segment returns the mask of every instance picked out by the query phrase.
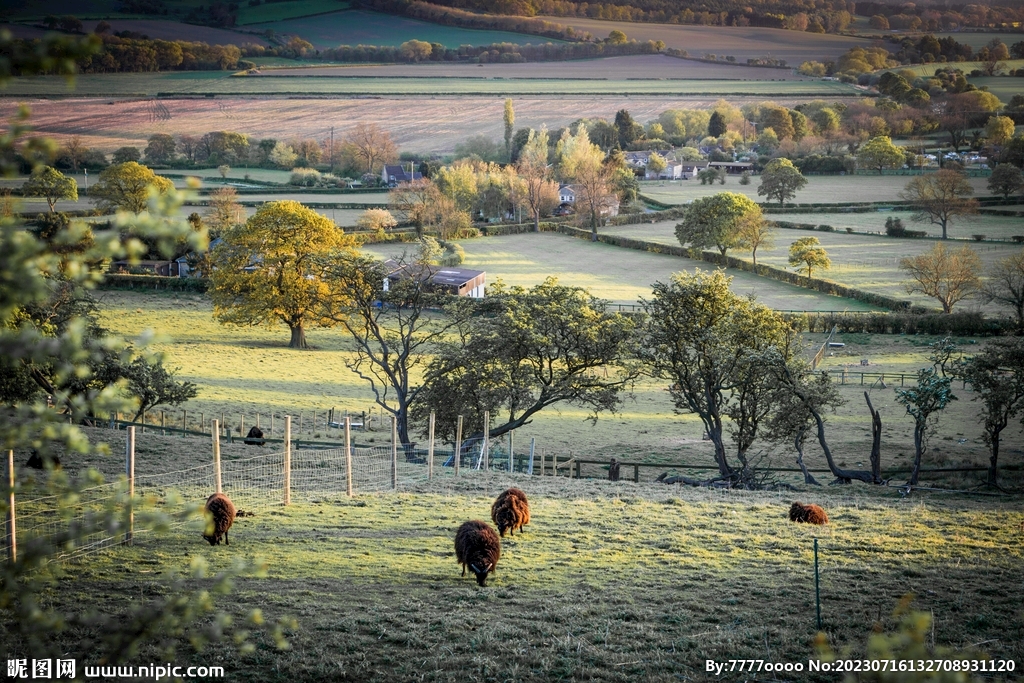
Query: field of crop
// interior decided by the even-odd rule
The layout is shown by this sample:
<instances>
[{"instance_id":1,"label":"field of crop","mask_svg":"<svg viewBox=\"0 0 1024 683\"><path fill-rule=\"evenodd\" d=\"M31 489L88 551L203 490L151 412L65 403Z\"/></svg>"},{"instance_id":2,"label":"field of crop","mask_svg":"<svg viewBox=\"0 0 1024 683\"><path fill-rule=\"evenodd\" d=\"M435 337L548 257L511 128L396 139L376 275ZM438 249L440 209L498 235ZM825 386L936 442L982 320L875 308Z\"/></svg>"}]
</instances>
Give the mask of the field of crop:
<instances>
[{"instance_id":1,"label":"field of crop","mask_svg":"<svg viewBox=\"0 0 1024 683\"><path fill-rule=\"evenodd\" d=\"M914 256L932 248L936 241L892 238L881 235L868 235L786 229L779 229L775 239L776 248L772 251L758 250L758 262L789 270L788 249L790 244L800 238L811 236L818 238L834 264L831 270L818 272L816 276L879 293L913 301L918 304L936 308L938 303L919 294L908 295L903 285L906 277L898 267L900 258ZM606 228L607 233L664 244L679 245L674 233L675 222ZM967 244L977 252L984 264L983 273L988 271L995 262L1021 250L1020 246L1008 244L974 243L955 242L948 246L955 249ZM1000 309L992 305L985 305L979 300L970 300L959 304L963 308L979 308L995 315ZM795 214L784 219L802 222L818 222L819 214ZM736 256L749 260L749 253L737 252ZM853 216L872 216L876 218L882 214L849 214ZM838 219L829 214L828 219L837 221L835 227L839 227ZM908 215L903 215L904 221L908 223ZM758 287L759 299L763 290Z\"/></svg>"},{"instance_id":2,"label":"field of crop","mask_svg":"<svg viewBox=\"0 0 1024 683\"><path fill-rule=\"evenodd\" d=\"M213 45L243 44L248 43L269 46L264 37L250 33L164 20L110 17L107 13L100 17L111 24L111 32L132 31L145 35L153 39L203 42ZM46 33L37 27L17 24L10 24L9 29L15 37L26 38L36 38ZM87 21L86 31L91 31L96 20ZM272 3L270 7L281 6Z\"/></svg>"},{"instance_id":3,"label":"field of crop","mask_svg":"<svg viewBox=\"0 0 1024 683\"><path fill-rule=\"evenodd\" d=\"M520 44L554 42L550 39L531 35L510 32L469 29L430 23L404 17L362 10L347 10L328 14L272 22L264 24L251 23L249 28L258 30L271 29L280 34L296 35L310 42L319 49L336 47L343 44L356 45L397 46L412 39L441 44L450 48L457 48L461 45L487 45L503 42Z\"/></svg>"},{"instance_id":4,"label":"field of crop","mask_svg":"<svg viewBox=\"0 0 1024 683\"><path fill-rule=\"evenodd\" d=\"M872 629L896 630L895 606L905 596L913 593L912 607L932 615L929 644L962 648L978 643L995 658L1021 660L1024 655L1017 576L1022 557L1018 526L1024 517L1012 503L989 499L916 497L903 501L892 491L814 491L812 499L826 506L833 521L828 529L807 528L785 520L792 493L721 493L632 484L470 474L457 481L447 478L396 494L363 495L351 500L336 494L285 508L266 503L231 528L231 546L207 547L195 525L95 555L73 566L74 578L46 595L48 605L70 610L116 609L115 596L161 594L169 573L186 568L191 558L204 557L214 573L240 557L266 560L267 576L237 579L234 591L216 602L240 621L256 607L270 623L285 615L299 624L287 633L291 648L281 653L258 631L254 654L240 657L225 645L180 652L175 664L224 665L227 680L307 681L336 680L392 681L549 680L640 681L714 680L705 673L705 660L749 659L807 664L815 655L814 538L820 538L822 619L828 643L857 657ZM453 532L464 519L485 518L494 495L509 485L523 487L530 497L532 518L526 532L505 540L497 570L483 590L459 574L452 547ZM808 674L798 680L835 681L835 674Z\"/></svg>"},{"instance_id":5,"label":"field of crop","mask_svg":"<svg viewBox=\"0 0 1024 683\"><path fill-rule=\"evenodd\" d=\"M910 180L912 176L894 175L857 174L842 176L829 175L807 176L808 183L798 192L792 201L798 203L858 202L873 202L900 201L899 194ZM739 176L729 176L724 184L702 185L698 180L660 181L642 182L640 192L645 196L666 204L683 204L694 199L725 191L740 193L760 202L765 199L756 195L761 180L754 176L750 185L741 185ZM969 179L976 196L988 196L987 178L975 177ZM816 222L815 218L808 218L805 222ZM829 221L816 221L824 224Z\"/></svg>"},{"instance_id":6,"label":"field of crop","mask_svg":"<svg viewBox=\"0 0 1024 683\"><path fill-rule=\"evenodd\" d=\"M767 56L784 59L792 68L807 60L834 59L852 47L869 45L865 39L831 34L820 34L759 27L731 27L638 23L582 18L544 16L546 20L571 26L579 31L589 32L597 38L603 39L613 30L623 31L631 40L662 40L668 47L687 50L691 56L699 57L705 54L715 54L721 59L727 56L733 56L743 64L747 59Z\"/></svg>"},{"instance_id":7,"label":"field of crop","mask_svg":"<svg viewBox=\"0 0 1024 683\"><path fill-rule=\"evenodd\" d=\"M481 79L566 79L571 82L575 79L625 81L676 80L712 80L777 81L782 80L815 81L789 70L770 69L686 60L662 55L639 55L635 56L552 62L540 62L513 64L488 63L484 64L461 63L381 64L372 65L354 64L339 66L283 68L263 72L275 76L340 76L344 77L365 76L384 78L428 77L433 78L465 77Z\"/></svg>"},{"instance_id":8,"label":"field of crop","mask_svg":"<svg viewBox=\"0 0 1024 683\"><path fill-rule=\"evenodd\" d=\"M74 94L81 97L151 97L161 94L184 96L325 95L352 96L369 95L392 96L421 96L442 95L507 97L537 95L654 95L668 97L706 96L755 96L763 98L816 98L853 96L858 92L854 87L837 82L784 80L779 82L728 80L648 81L530 79L416 78L377 79L370 77L346 78L320 78L313 76L280 77L270 71L260 75L230 76L224 72L181 72L79 75L76 80ZM68 93L66 83L58 77L41 76L13 80L4 93L12 97L62 97Z\"/></svg>"},{"instance_id":9,"label":"field of crop","mask_svg":"<svg viewBox=\"0 0 1024 683\"><path fill-rule=\"evenodd\" d=\"M485 135L494 140L502 139L503 98L499 96L342 98L192 98L184 97L148 99L115 99L100 97L55 101L43 99L29 100L35 131L62 140L77 134L86 145L109 153L126 144L145 149L147 138L155 133L196 134L219 130L233 130L258 137L327 139L333 126L338 140L358 122L378 122L388 130L402 151L451 153L455 145L474 135ZM516 126L559 128L583 116L613 120L616 112L626 106L636 120L647 122L668 108L711 108L718 96L628 97L608 95L515 97ZM0 118L8 120L16 112L17 100L0 98ZM776 94L770 98L791 106L801 100ZM737 105L765 97L729 97ZM243 79L248 84L259 86L255 79ZM128 79L136 74L119 74Z\"/></svg>"}]
</instances>

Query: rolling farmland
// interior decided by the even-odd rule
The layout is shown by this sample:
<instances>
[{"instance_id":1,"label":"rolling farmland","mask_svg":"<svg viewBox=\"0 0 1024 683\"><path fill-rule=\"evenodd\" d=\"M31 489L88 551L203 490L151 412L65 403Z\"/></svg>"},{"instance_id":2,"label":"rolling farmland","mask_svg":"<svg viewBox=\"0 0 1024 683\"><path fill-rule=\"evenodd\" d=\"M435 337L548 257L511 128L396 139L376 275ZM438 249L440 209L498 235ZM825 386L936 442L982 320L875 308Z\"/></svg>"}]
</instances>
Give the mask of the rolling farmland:
<instances>
[{"instance_id":1,"label":"rolling farmland","mask_svg":"<svg viewBox=\"0 0 1024 683\"><path fill-rule=\"evenodd\" d=\"M25 102L32 108L34 129L60 140L78 134L86 145L110 152L126 144L144 148L146 139L155 133L198 134L218 130L233 130L258 137L326 139L333 125L338 138L358 122L387 121L387 128L402 151L450 153L456 144L475 134L497 139L501 138L503 101L499 96L340 98L261 98L257 97L213 98L175 98L115 99L108 97L82 98L69 102L38 99ZM625 103L622 96L601 94L589 96L553 96L515 97L516 126L547 127L552 130L570 123L583 115L611 119ZM667 108L710 108L718 96L679 96L645 97L630 96L627 104L634 118L643 122L654 118ZM0 100L0 116L10 118L18 104L10 98ZM773 101L794 104L799 100L775 95ZM765 99L729 97L734 104ZM258 79L245 79L248 83L259 85ZM733 180L725 189L738 187ZM246 172L235 169L233 175Z\"/></svg>"},{"instance_id":2,"label":"rolling farmland","mask_svg":"<svg viewBox=\"0 0 1024 683\"><path fill-rule=\"evenodd\" d=\"M348 10L333 13L279 21L264 24L252 23L247 27L256 30L271 29L280 34L296 35L310 42L319 49L336 47L343 44L356 45L395 46L413 39L440 44L454 49L462 45L489 45L493 43L504 42L519 44L554 42L550 39L526 34L498 31L479 30L439 25L408 18L361 10Z\"/></svg>"},{"instance_id":3,"label":"rolling farmland","mask_svg":"<svg viewBox=\"0 0 1024 683\"><path fill-rule=\"evenodd\" d=\"M871 45L868 40L854 37L754 27L726 27L623 22L567 17L546 17L539 18L570 26L579 31L589 32L597 38L603 39L613 30L623 31L630 39L663 41L667 47L687 50L690 55L699 57L706 53L715 54L720 58L733 55L739 61L767 56L785 60L793 68L807 60L834 59L852 47Z\"/></svg>"}]
</instances>

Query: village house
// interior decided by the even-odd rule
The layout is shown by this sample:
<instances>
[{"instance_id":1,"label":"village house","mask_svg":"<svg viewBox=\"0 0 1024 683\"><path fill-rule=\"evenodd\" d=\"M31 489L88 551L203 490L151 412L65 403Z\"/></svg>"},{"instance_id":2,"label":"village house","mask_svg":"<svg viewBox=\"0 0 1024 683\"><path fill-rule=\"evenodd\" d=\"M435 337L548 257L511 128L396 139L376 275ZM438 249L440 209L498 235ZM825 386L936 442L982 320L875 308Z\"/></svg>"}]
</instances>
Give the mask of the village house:
<instances>
[{"instance_id":1,"label":"village house","mask_svg":"<svg viewBox=\"0 0 1024 683\"><path fill-rule=\"evenodd\" d=\"M381 173L381 182L389 187L394 187L400 184L422 179L422 174L414 169L411 162L408 171L402 165L385 165Z\"/></svg>"},{"instance_id":2,"label":"village house","mask_svg":"<svg viewBox=\"0 0 1024 683\"><path fill-rule=\"evenodd\" d=\"M754 165L750 162L736 162L710 162L709 167L715 169L724 168L726 173L730 175L739 175L746 171L752 171Z\"/></svg>"}]
</instances>

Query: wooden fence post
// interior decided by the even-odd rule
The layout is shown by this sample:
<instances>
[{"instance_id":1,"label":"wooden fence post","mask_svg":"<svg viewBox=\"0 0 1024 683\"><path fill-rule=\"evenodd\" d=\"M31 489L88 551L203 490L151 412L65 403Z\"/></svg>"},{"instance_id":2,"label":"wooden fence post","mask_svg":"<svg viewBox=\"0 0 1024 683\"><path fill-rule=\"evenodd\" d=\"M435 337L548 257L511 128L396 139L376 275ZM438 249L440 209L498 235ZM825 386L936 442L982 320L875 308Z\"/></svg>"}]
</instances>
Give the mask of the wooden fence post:
<instances>
[{"instance_id":1,"label":"wooden fence post","mask_svg":"<svg viewBox=\"0 0 1024 683\"><path fill-rule=\"evenodd\" d=\"M346 472L347 494L349 498L353 497L352 453L351 448L351 426L349 418L346 416L344 426L344 435L346 459Z\"/></svg>"},{"instance_id":2,"label":"wooden fence post","mask_svg":"<svg viewBox=\"0 0 1024 683\"><path fill-rule=\"evenodd\" d=\"M183 410L183 415L182 438L186 438L187 424L187 410Z\"/></svg>"},{"instance_id":3,"label":"wooden fence post","mask_svg":"<svg viewBox=\"0 0 1024 683\"><path fill-rule=\"evenodd\" d=\"M245 436L244 427L244 414L240 414L240 420L239 424L240 424L239 432L240 438Z\"/></svg>"},{"instance_id":4,"label":"wooden fence post","mask_svg":"<svg viewBox=\"0 0 1024 683\"><path fill-rule=\"evenodd\" d=\"M435 412L431 411L429 416L428 439L428 480L433 479L434 455L435 423Z\"/></svg>"},{"instance_id":5,"label":"wooden fence post","mask_svg":"<svg viewBox=\"0 0 1024 683\"><path fill-rule=\"evenodd\" d=\"M166 435L165 426L165 411L161 410L161 435Z\"/></svg>"},{"instance_id":6,"label":"wooden fence post","mask_svg":"<svg viewBox=\"0 0 1024 683\"><path fill-rule=\"evenodd\" d=\"M285 416L284 451L284 482L283 501L285 506L290 505L291 499L290 493L291 479L291 416Z\"/></svg>"},{"instance_id":7,"label":"wooden fence post","mask_svg":"<svg viewBox=\"0 0 1024 683\"><path fill-rule=\"evenodd\" d=\"M639 465L634 465L634 482L639 483Z\"/></svg>"},{"instance_id":8,"label":"wooden fence post","mask_svg":"<svg viewBox=\"0 0 1024 683\"><path fill-rule=\"evenodd\" d=\"M128 526L125 536L124 542L128 545L133 545L134 519L135 470L135 427L131 426L127 428L126 441L126 473L128 481L128 491L129 497L128 508Z\"/></svg>"},{"instance_id":9,"label":"wooden fence post","mask_svg":"<svg viewBox=\"0 0 1024 683\"><path fill-rule=\"evenodd\" d=\"M220 444L220 424L218 420L213 420L211 432L214 462L215 490L216 493L222 493L221 455Z\"/></svg>"},{"instance_id":10,"label":"wooden fence post","mask_svg":"<svg viewBox=\"0 0 1024 683\"><path fill-rule=\"evenodd\" d=\"M459 415L457 419L456 436L454 456L454 471L455 477L459 475L461 456L462 435L463 425L463 416Z\"/></svg>"},{"instance_id":11,"label":"wooden fence post","mask_svg":"<svg viewBox=\"0 0 1024 683\"><path fill-rule=\"evenodd\" d=\"M397 418L398 417L393 415L391 419L392 432L391 467L392 489L397 491L398 485L397 456L398 449Z\"/></svg>"},{"instance_id":12,"label":"wooden fence post","mask_svg":"<svg viewBox=\"0 0 1024 683\"><path fill-rule=\"evenodd\" d=\"M145 433L146 419L146 411L145 408L142 412L142 417L141 415L142 423L142 433Z\"/></svg>"},{"instance_id":13,"label":"wooden fence post","mask_svg":"<svg viewBox=\"0 0 1024 683\"><path fill-rule=\"evenodd\" d=\"M535 437L531 437L531 441L529 459L527 474L533 475L534 466L535 444Z\"/></svg>"},{"instance_id":14,"label":"wooden fence post","mask_svg":"<svg viewBox=\"0 0 1024 683\"><path fill-rule=\"evenodd\" d=\"M8 481L8 503L7 528L9 540L8 547L8 558L11 565L17 562L16 526L15 499L15 481L14 450L9 450L7 459Z\"/></svg>"},{"instance_id":15,"label":"wooden fence post","mask_svg":"<svg viewBox=\"0 0 1024 683\"><path fill-rule=\"evenodd\" d=\"M270 417L270 437L273 438L274 432L274 412L271 412Z\"/></svg>"},{"instance_id":16,"label":"wooden fence post","mask_svg":"<svg viewBox=\"0 0 1024 683\"><path fill-rule=\"evenodd\" d=\"M514 430L509 430L509 463L508 470L510 474L514 471L513 462L513 455L514 445L513 436Z\"/></svg>"},{"instance_id":17,"label":"wooden fence post","mask_svg":"<svg viewBox=\"0 0 1024 683\"><path fill-rule=\"evenodd\" d=\"M481 448L481 461L482 469L486 472L489 468L489 411L484 411L483 422L483 440Z\"/></svg>"}]
</instances>

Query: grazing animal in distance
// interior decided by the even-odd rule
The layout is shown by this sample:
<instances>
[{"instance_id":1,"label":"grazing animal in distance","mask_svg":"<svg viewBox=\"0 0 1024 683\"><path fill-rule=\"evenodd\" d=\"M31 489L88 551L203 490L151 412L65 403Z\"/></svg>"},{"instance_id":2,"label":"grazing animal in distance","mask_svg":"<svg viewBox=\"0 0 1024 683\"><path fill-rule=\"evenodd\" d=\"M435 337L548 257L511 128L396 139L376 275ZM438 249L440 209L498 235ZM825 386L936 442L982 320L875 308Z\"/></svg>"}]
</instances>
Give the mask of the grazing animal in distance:
<instances>
[{"instance_id":1,"label":"grazing animal in distance","mask_svg":"<svg viewBox=\"0 0 1024 683\"><path fill-rule=\"evenodd\" d=\"M264 438L264 434L259 427L252 426L244 440L245 445L252 445L263 446L265 443Z\"/></svg>"},{"instance_id":2,"label":"grazing animal in distance","mask_svg":"<svg viewBox=\"0 0 1024 683\"><path fill-rule=\"evenodd\" d=\"M46 463L50 463L55 470L61 469L61 463L59 457L54 454L49 454L44 458L37 450L33 449L29 458L26 464L27 467L39 470L45 469Z\"/></svg>"},{"instance_id":3,"label":"grazing animal in distance","mask_svg":"<svg viewBox=\"0 0 1024 683\"><path fill-rule=\"evenodd\" d=\"M609 481L618 481L620 476L620 463L613 457L610 462L609 465L608 477Z\"/></svg>"},{"instance_id":4,"label":"grazing animal in distance","mask_svg":"<svg viewBox=\"0 0 1024 683\"><path fill-rule=\"evenodd\" d=\"M219 544L222 536L224 538L225 544L229 546L228 533L236 517L236 508L230 499L223 493L214 493L206 500L205 511L211 516L207 521L207 533L203 533L203 538L207 540L211 546Z\"/></svg>"},{"instance_id":5,"label":"grazing animal in distance","mask_svg":"<svg viewBox=\"0 0 1024 683\"><path fill-rule=\"evenodd\" d=\"M491 517L498 528L500 536L504 537L506 529L513 535L515 530L521 530L530 520L529 504L525 493L520 489L511 487L500 494L492 504Z\"/></svg>"},{"instance_id":6,"label":"grazing animal in distance","mask_svg":"<svg viewBox=\"0 0 1024 683\"><path fill-rule=\"evenodd\" d=\"M467 566L473 571L479 586L484 586L489 573L495 571L497 563L500 557L500 539L498 535L486 522L478 520L464 522L457 531L455 541L456 559L462 566L462 576L465 576Z\"/></svg>"},{"instance_id":7,"label":"grazing animal in distance","mask_svg":"<svg viewBox=\"0 0 1024 683\"><path fill-rule=\"evenodd\" d=\"M789 513L790 520L795 522L806 523L821 525L828 524L828 517L824 509L817 505L813 504L805 505L799 502L794 502L791 507Z\"/></svg>"}]
</instances>

